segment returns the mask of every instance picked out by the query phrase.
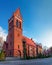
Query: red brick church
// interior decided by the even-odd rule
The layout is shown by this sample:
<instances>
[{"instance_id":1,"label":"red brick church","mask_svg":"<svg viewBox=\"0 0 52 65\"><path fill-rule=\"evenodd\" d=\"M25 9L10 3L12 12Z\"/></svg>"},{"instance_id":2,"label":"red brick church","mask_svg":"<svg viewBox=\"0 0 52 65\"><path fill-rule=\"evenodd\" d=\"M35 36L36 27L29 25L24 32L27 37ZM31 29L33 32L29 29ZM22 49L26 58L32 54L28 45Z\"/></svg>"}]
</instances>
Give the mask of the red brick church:
<instances>
[{"instance_id":1,"label":"red brick church","mask_svg":"<svg viewBox=\"0 0 52 65\"><path fill-rule=\"evenodd\" d=\"M11 17L8 21L8 34L6 42L4 42L3 49L5 52L7 57L8 56L21 57L22 58L27 56L34 57L37 55L36 52L36 46L37 46L35 42L31 39L24 36L23 36L22 32L23 30L22 25L23 21L22 18L20 11L20 9L17 9L13 14ZM42 47L39 48L42 49ZM42 52L42 51L43 50L39 51Z\"/></svg>"}]
</instances>

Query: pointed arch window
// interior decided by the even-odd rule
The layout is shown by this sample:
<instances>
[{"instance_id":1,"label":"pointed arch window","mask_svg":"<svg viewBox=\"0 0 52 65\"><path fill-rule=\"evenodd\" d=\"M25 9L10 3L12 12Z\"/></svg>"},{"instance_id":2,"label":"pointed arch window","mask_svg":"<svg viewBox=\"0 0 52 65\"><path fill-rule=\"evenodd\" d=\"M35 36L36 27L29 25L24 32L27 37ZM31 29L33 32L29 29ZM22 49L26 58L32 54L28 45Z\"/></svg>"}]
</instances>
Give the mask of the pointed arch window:
<instances>
[{"instance_id":1,"label":"pointed arch window","mask_svg":"<svg viewBox=\"0 0 52 65\"><path fill-rule=\"evenodd\" d=\"M18 19L16 22L16 26L18 27L19 26Z\"/></svg>"},{"instance_id":2,"label":"pointed arch window","mask_svg":"<svg viewBox=\"0 0 52 65\"><path fill-rule=\"evenodd\" d=\"M19 22L19 28L21 28L21 22Z\"/></svg>"},{"instance_id":3,"label":"pointed arch window","mask_svg":"<svg viewBox=\"0 0 52 65\"><path fill-rule=\"evenodd\" d=\"M17 20L16 22L16 26L19 28L21 28L21 22Z\"/></svg>"}]
</instances>

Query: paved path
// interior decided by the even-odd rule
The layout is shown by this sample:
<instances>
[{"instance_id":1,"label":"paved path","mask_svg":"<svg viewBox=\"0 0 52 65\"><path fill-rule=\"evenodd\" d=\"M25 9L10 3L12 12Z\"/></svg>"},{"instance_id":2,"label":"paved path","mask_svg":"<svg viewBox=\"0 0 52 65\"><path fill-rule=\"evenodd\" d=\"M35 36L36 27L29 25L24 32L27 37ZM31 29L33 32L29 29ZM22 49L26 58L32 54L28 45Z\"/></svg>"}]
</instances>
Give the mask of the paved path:
<instances>
[{"instance_id":1,"label":"paved path","mask_svg":"<svg viewBox=\"0 0 52 65\"><path fill-rule=\"evenodd\" d=\"M43 59L39 59L29 60L22 60L10 61L6 61L0 62L0 65L52 65L52 58L47 58Z\"/></svg>"}]
</instances>

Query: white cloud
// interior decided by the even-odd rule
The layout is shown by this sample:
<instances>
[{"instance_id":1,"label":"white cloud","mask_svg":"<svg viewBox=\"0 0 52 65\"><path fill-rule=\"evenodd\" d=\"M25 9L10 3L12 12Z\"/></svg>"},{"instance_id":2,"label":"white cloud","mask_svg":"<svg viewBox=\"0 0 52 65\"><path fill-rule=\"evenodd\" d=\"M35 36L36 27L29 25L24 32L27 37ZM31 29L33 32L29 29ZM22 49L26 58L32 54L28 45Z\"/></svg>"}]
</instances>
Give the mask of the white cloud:
<instances>
[{"instance_id":1,"label":"white cloud","mask_svg":"<svg viewBox=\"0 0 52 65\"><path fill-rule=\"evenodd\" d=\"M4 41L6 41L7 33L7 31L0 26L0 37L2 37Z\"/></svg>"},{"instance_id":2,"label":"white cloud","mask_svg":"<svg viewBox=\"0 0 52 65\"><path fill-rule=\"evenodd\" d=\"M52 30L47 30L41 33L39 38L37 39L39 43L40 42L41 42L43 46L51 47L52 45Z\"/></svg>"},{"instance_id":3,"label":"white cloud","mask_svg":"<svg viewBox=\"0 0 52 65\"><path fill-rule=\"evenodd\" d=\"M37 39L33 38L32 38L34 42L38 43L37 42Z\"/></svg>"}]
</instances>

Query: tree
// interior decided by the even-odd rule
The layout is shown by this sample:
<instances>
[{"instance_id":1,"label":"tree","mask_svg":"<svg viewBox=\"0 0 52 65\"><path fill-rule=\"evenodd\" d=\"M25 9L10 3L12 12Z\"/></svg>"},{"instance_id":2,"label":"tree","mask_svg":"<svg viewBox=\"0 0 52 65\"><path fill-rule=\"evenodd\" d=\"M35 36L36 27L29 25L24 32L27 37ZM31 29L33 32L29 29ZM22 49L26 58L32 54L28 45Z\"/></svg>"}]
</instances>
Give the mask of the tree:
<instances>
[{"instance_id":1,"label":"tree","mask_svg":"<svg viewBox=\"0 0 52 65\"><path fill-rule=\"evenodd\" d=\"M52 47L50 47L50 54L52 57Z\"/></svg>"},{"instance_id":2,"label":"tree","mask_svg":"<svg viewBox=\"0 0 52 65\"><path fill-rule=\"evenodd\" d=\"M5 54L3 50L1 50L0 56L0 60L5 60Z\"/></svg>"}]
</instances>

